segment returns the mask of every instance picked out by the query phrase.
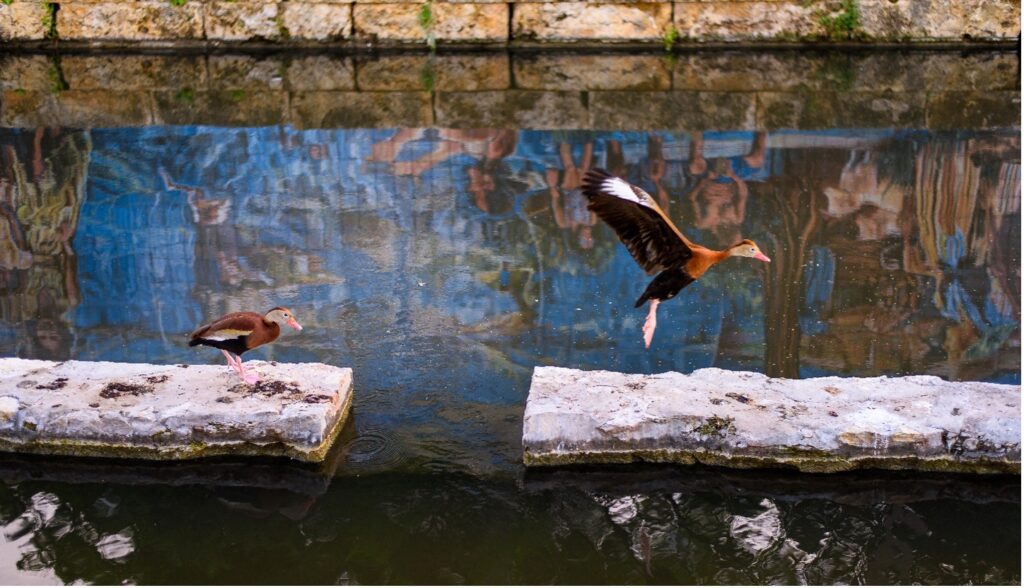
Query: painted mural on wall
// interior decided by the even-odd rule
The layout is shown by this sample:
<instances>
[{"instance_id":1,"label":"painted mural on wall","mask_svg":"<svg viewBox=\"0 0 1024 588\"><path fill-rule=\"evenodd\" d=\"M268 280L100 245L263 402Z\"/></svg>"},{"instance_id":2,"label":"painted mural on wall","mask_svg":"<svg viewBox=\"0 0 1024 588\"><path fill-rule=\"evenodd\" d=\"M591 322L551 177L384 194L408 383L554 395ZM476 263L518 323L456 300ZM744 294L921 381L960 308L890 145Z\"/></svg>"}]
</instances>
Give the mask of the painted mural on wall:
<instances>
[{"instance_id":1,"label":"painted mural on wall","mask_svg":"<svg viewBox=\"0 0 1024 588\"><path fill-rule=\"evenodd\" d=\"M300 130L289 128L152 127L85 131L53 129L0 131L0 352L30 357L198 362L181 337L205 318L229 311L289 304L315 329L264 357L333 361L386 344L425 361L465 346L499 372L517 373L539 362L630 371L690 370L713 365L787 376L929 373L952 379L1019 380L1020 144L1015 133L880 131L641 133L490 129ZM652 350L645 353L638 335L642 314L630 308L644 279L612 234L586 208L580 189L581 176L594 167L604 167L647 189L693 239L717 247L751 236L775 260L765 268L726 262L668 306ZM457 378L474 378L468 361Z\"/></svg>"}]
</instances>

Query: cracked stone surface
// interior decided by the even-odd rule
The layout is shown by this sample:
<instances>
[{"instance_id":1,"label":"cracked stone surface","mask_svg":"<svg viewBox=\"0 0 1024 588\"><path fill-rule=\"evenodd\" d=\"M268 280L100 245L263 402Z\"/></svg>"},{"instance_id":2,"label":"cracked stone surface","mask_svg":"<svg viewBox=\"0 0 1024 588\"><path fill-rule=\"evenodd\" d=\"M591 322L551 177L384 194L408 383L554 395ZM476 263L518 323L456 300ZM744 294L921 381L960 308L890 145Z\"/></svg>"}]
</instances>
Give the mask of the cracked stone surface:
<instances>
[{"instance_id":1,"label":"cracked stone surface","mask_svg":"<svg viewBox=\"0 0 1024 588\"><path fill-rule=\"evenodd\" d=\"M644 461L712 464L738 468L785 467L810 472L834 472L858 469L911 469L983 473L1020 472L1020 386L972 382L949 382L933 376L858 378L833 377L798 380L770 378L762 374L707 368L685 375L673 372L654 375L638 375L539 366L534 372L525 411L523 436L524 460L527 466Z\"/></svg>"},{"instance_id":2,"label":"cracked stone surface","mask_svg":"<svg viewBox=\"0 0 1024 588\"><path fill-rule=\"evenodd\" d=\"M56 362L7 358L0 360L0 450L50 454L153 459L183 459L216 455L249 455L286 456L305 461L321 461L340 430L351 406L352 369L317 363L289 364L252 361L245 364L263 378L255 387L242 383L226 365L162 365L72 361Z\"/></svg>"}]
</instances>

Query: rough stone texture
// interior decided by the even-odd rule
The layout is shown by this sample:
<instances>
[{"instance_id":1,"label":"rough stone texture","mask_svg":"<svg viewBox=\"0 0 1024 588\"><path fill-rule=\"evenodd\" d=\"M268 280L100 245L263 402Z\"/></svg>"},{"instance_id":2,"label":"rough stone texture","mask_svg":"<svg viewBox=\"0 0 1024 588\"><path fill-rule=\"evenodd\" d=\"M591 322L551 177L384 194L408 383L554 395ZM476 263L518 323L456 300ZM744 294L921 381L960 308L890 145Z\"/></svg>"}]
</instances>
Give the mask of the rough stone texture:
<instances>
[{"instance_id":1,"label":"rough stone texture","mask_svg":"<svg viewBox=\"0 0 1024 588\"><path fill-rule=\"evenodd\" d=\"M351 57L326 56L295 56L287 63L287 71L288 85L290 89L299 91L318 90L350 90L355 88L355 75L353 63Z\"/></svg>"},{"instance_id":2,"label":"rough stone texture","mask_svg":"<svg viewBox=\"0 0 1024 588\"><path fill-rule=\"evenodd\" d=\"M508 90L500 92L439 92L436 101L437 125L444 127L467 128L521 128L544 129L575 129L588 127L587 110L580 92Z\"/></svg>"},{"instance_id":3,"label":"rough stone texture","mask_svg":"<svg viewBox=\"0 0 1024 588\"><path fill-rule=\"evenodd\" d=\"M4 92L0 106L0 126L19 128L33 128L51 126L62 126L76 128L85 128L150 125L155 123L150 94L136 91L129 92L95 91L15 91Z\"/></svg>"},{"instance_id":4,"label":"rough stone texture","mask_svg":"<svg viewBox=\"0 0 1024 588\"><path fill-rule=\"evenodd\" d=\"M225 0L215 0L206 4L206 37L213 40L232 41L240 41L260 39L271 40L283 37L283 19L279 18L278 4L274 2L253 1L243 2L232 2Z\"/></svg>"},{"instance_id":5,"label":"rough stone texture","mask_svg":"<svg viewBox=\"0 0 1024 588\"><path fill-rule=\"evenodd\" d=\"M1020 34L1020 0L859 0L861 15L861 27L865 33L877 38L896 41L912 39L929 40L957 40L968 38L985 40L1012 39Z\"/></svg>"},{"instance_id":6,"label":"rough stone texture","mask_svg":"<svg viewBox=\"0 0 1024 588\"><path fill-rule=\"evenodd\" d=\"M292 124L306 128L354 128L406 126L633 129L644 130L839 128L866 126L935 129L1019 128L1019 56L1011 51L955 52L743 52L699 51L680 55L673 61L658 55L517 52L385 53L376 58L335 54L285 53L264 54L215 52L208 55L74 54L0 54L0 125L28 128L53 125L85 128L164 124L263 125Z\"/></svg>"},{"instance_id":7,"label":"rough stone texture","mask_svg":"<svg viewBox=\"0 0 1024 588\"><path fill-rule=\"evenodd\" d=\"M635 3L613 4L578 2L552 2L548 3L520 3L515 5L512 17L513 38L519 40L556 41L600 40L613 41L660 41L672 22L672 6L668 3Z\"/></svg>"},{"instance_id":8,"label":"rough stone texture","mask_svg":"<svg viewBox=\"0 0 1024 588\"><path fill-rule=\"evenodd\" d=\"M72 361L59 363L17 359L0 359L0 449L20 452L156 459L181 459L223 454L287 456L306 461L321 461L344 422L351 403L352 370L319 364L270 364L250 361L248 365L266 379L255 387L244 384L223 365L170 366Z\"/></svg>"},{"instance_id":9,"label":"rough stone texture","mask_svg":"<svg viewBox=\"0 0 1024 588\"><path fill-rule=\"evenodd\" d=\"M775 129L784 128L816 129L837 128L883 128L887 127L910 128L926 128L925 93L921 92L808 92L794 93L759 92L757 119L759 128ZM972 124L970 128L980 128Z\"/></svg>"},{"instance_id":10,"label":"rough stone texture","mask_svg":"<svg viewBox=\"0 0 1024 588\"><path fill-rule=\"evenodd\" d=\"M154 94L154 124L242 126L247 127L281 125L287 121L288 102L286 91L235 90L195 91L187 88L176 92L158 92Z\"/></svg>"},{"instance_id":11,"label":"rough stone texture","mask_svg":"<svg viewBox=\"0 0 1024 588\"><path fill-rule=\"evenodd\" d=\"M293 95L290 101L292 109L291 122L296 128L363 128L386 127L425 127L434 126L430 92L329 92L305 92Z\"/></svg>"},{"instance_id":12,"label":"rough stone texture","mask_svg":"<svg viewBox=\"0 0 1024 588\"><path fill-rule=\"evenodd\" d=\"M646 130L739 129L761 128L755 118L756 110L756 95L751 93L708 92L591 92L590 97L590 128L607 130Z\"/></svg>"},{"instance_id":13,"label":"rough stone texture","mask_svg":"<svg viewBox=\"0 0 1024 588\"><path fill-rule=\"evenodd\" d=\"M370 40L423 43L427 41L430 33L437 42L467 42L492 41L503 42L507 40L509 12L508 4L433 3L430 8L434 23L426 27L420 24L421 5L412 4L358 4L354 6L353 17L355 35L361 40Z\"/></svg>"},{"instance_id":14,"label":"rough stone texture","mask_svg":"<svg viewBox=\"0 0 1024 588\"><path fill-rule=\"evenodd\" d=\"M1021 120L1021 99L1020 92L1011 92L1005 91L991 92L943 92L930 95L928 100L927 123L932 128L944 130L953 130L967 128L978 129L1019 127Z\"/></svg>"},{"instance_id":15,"label":"rough stone texture","mask_svg":"<svg viewBox=\"0 0 1024 588\"><path fill-rule=\"evenodd\" d=\"M298 39L318 41L327 41L343 39L352 36L352 8L350 4L315 3L295 2L286 2L282 5L284 30L288 38L294 37Z\"/></svg>"},{"instance_id":16,"label":"rough stone texture","mask_svg":"<svg viewBox=\"0 0 1024 588\"><path fill-rule=\"evenodd\" d=\"M56 68L58 62L62 74L70 89L77 90L126 90L198 88L207 85L206 59L202 56L188 55L170 57L155 55L93 55L72 54L61 56L59 62L50 61L48 66Z\"/></svg>"},{"instance_id":17,"label":"rough stone texture","mask_svg":"<svg viewBox=\"0 0 1024 588\"><path fill-rule=\"evenodd\" d=\"M57 29L59 38L67 40L121 40L136 41L201 39L203 35L203 5L195 2L176 7L163 0L142 0L131 3L104 2L100 3L62 3L57 16Z\"/></svg>"},{"instance_id":18,"label":"rough stone texture","mask_svg":"<svg viewBox=\"0 0 1024 588\"><path fill-rule=\"evenodd\" d=\"M187 0L181 7L164 0L62 0L57 14L56 38L117 47L124 43L163 45L178 41L309 43L396 44L425 42L429 31L439 43L507 44L511 28L514 42L640 42L660 44L674 25L684 42L719 42L828 40L828 32L821 21L823 15L840 13L839 0L725 0L632 2L628 0L435 0L429 4L435 22L427 28L418 22L424 0ZM834 40L915 42L1014 41L1020 34L1020 0L858 0L860 19L854 32L837 32ZM0 3L0 41L37 42L47 37L45 1L15 0L9 5Z\"/></svg>"},{"instance_id":19,"label":"rough stone texture","mask_svg":"<svg viewBox=\"0 0 1024 588\"><path fill-rule=\"evenodd\" d=\"M278 90L284 88L283 69L280 60L250 55L226 54L228 55L212 55L208 57L210 76L211 80L216 80L216 88L224 89Z\"/></svg>"},{"instance_id":20,"label":"rough stone texture","mask_svg":"<svg viewBox=\"0 0 1024 588\"><path fill-rule=\"evenodd\" d=\"M427 58L419 54L382 55L374 59L360 60L358 64L358 85L361 90L380 91L428 90L439 89L455 91L501 90L510 88L509 57L506 53L495 54L459 54L437 55Z\"/></svg>"},{"instance_id":21,"label":"rough stone texture","mask_svg":"<svg viewBox=\"0 0 1024 588\"><path fill-rule=\"evenodd\" d=\"M822 35L824 31L814 13L822 9L816 5L795 2L722 2L704 3L680 2L675 5L674 23L683 39L700 41L792 40Z\"/></svg>"},{"instance_id":22,"label":"rough stone texture","mask_svg":"<svg viewBox=\"0 0 1024 588\"><path fill-rule=\"evenodd\" d=\"M1020 387L972 382L947 382L935 377L774 379L760 374L708 368L686 375L672 372L647 376L538 366L535 370L524 415L524 460L528 466L639 461L702 463L742 468L787 466L809 472L835 472L861 468L910 469L983 473L1020 472Z\"/></svg>"},{"instance_id":23,"label":"rough stone texture","mask_svg":"<svg viewBox=\"0 0 1024 588\"><path fill-rule=\"evenodd\" d=\"M0 90L45 90L51 87L51 72L54 68L54 61L47 55L26 55L0 54Z\"/></svg>"},{"instance_id":24,"label":"rough stone texture","mask_svg":"<svg viewBox=\"0 0 1024 588\"><path fill-rule=\"evenodd\" d=\"M45 39L48 31L44 21L46 9L42 1L18 1L10 4L0 3L0 42L16 40L23 40L28 41Z\"/></svg>"},{"instance_id":25,"label":"rough stone texture","mask_svg":"<svg viewBox=\"0 0 1024 588\"><path fill-rule=\"evenodd\" d=\"M647 54L638 55L604 54L567 56L563 54L541 54L525 55L514 61L514 72L516 87L524 89L589 90L668 90L671 86L671 72L668 62L663 56Z\"/></svg>"}]
</instances>

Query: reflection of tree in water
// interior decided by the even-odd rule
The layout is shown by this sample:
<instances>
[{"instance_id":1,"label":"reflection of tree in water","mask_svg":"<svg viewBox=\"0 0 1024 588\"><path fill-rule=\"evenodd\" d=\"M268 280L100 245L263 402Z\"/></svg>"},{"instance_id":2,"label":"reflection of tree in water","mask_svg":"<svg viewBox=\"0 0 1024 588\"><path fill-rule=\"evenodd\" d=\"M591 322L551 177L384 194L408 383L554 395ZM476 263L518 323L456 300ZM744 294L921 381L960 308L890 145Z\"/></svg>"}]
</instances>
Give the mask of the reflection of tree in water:
<instances>
[{"instance_id":1,"label":"reflection of tree in water","mask_svg":"<svg viewBox=\"0 0 1024 588\"><path fill-rule=\"evenodd\" d=\"M786 174L753 185L752 191L759 207L759 218L763 220L758 230L759 239L773 260L765 272L765 373L774 377L799 377L801 332L799 318L803 303L803 276L809 248L820 228L820 211L824 192L822 183L835 176L837 171L836 153L818 152L813 158L797 151L787 151L783 157Z\"/></svg>"},{"instance_id":2,"label":"reflection of tree in water","mask_svg":"<svg viewBox=\"0 0 1024 588\"><path fill-rule=\"evenodd\" d=\"M20 354L42 359L68 359L72 336L65 314L79 302L76 257L72 245L84 196L85 182L92 145L89 133L40 128L33 131L7 131L0 146L0 282L0 319L20 326L21 338L29 344Z\"/></svg>"},{"instance_id":3,"label":"reflection of tree in water","mask_svg":"<svg viewBox=\"0 0 1024 588\"><path fill-rule=\"evenodd\" d=\"M916 481L858 476L807 483L806 477L750 472L720 472L654 469L646 472L552 472L549 482L533 481L559 499L548 507L553 523L552 540L560 557L580 560L589 557L628 582L683 584L885 584L895 582L962 583L987 574L1006 580L1015 580L1016 570L964 563L984 559L974 539L949 533L941 500L924 499L930 493L941 492L946 483L938 479ZM999 515L983 492L979 504L963 503L965 516L987 521ZM913 547L937 541L931 537L944 537L948 544L941 549L950 562L942 565ZM1011 544L998 555L1015 558ZM1013 487L1005 487L1006 497L1013 495Z\"/></svg>"},{"instance_id":4,"label":"reflection of tree in water","mask_svg":"<svg viewBox=\"0 0 1024 588\"><path fill-rule=\"evenodd\" d=\"M59 495L47 490L35 490L33 484L11 486L5 485L0 486L4 540L15 545L22 554L17 566L19 570L38 573L52 571L62 582L69 583L84 580L91 583L118 584L131 577L115 564L123 564L135 550L134 529L132 524L115 515L117 504L98 487L92 491L63 493ZM67 495L74 496L72 500L65 499Z\"/></svg>"},{"instance_id":5,"label":"reflection of tree in water","mask_svg":"<svg viewBox=\"0 0 1024 588\"><path fill-rule=\"evenodd\" d=\"M768 374L798 377L801 365L813 365L829 371L865 375L934 372L955 379L981 379L1016 369L1017 364L1005 351L1014 333L1019 332L1019 249L1019 161L1011 143L996 136L963 139L939 136L889 141L868 150L785 150L784 174L751 187L755 231L773 253L765 283L765 369Z\"/></svg>"}]
</instances>

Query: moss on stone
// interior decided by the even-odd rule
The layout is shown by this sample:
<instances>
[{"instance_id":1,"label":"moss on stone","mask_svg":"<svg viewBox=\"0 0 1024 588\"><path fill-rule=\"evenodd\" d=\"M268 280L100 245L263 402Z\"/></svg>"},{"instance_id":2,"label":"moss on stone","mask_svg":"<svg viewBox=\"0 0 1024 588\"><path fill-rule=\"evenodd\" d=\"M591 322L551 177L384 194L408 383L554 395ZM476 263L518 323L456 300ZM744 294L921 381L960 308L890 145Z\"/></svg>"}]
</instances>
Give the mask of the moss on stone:
<instances>
[{"instance_id":1,"label":"moss on stone","mask_svg":"<svg viewBox=\"0 0 1024 588\"><path fill-rule=\"evenodd\" d=\"M727 434L734 434L736 430L733 424L735 419L730 417L721 417L714 415L706 419L691 431L707 437L723 437Z\"/></svg>"},{"instance_id":2,"label":"moss on stone","mask_svg":"<svg viewBox=\"0 0 1024 588\"><path fill-rule=\"evenodd\" d=\"M339 408L338 416L332 428L320 444L312 448L304 450L282 442L257 443L249 442L205 442L194 440L185 445L167 446L105 442L96 440L36 439L29 441L13 440L0 436L0 451L80 457L98 457L122 459L161 460L178 460L230 455L237 456L289 457L300 461L316 463L323 461L347 420L351 410L353 391L349 391L344 405ZM165 433L161 432L151 436L152 441L157 442Z\"/></svg>"},{"instance_id":3,"label":"moss on stone","mask_svg":"<svg viewBox=\"0 0 1024 588\"><path fill-rule=\"evenodd\" d=\"M533 452L528 449L524 454L524 464L528 467L553 467L590 464L615 464L639 462L684 464L695 464L742 469L756 469L775 468L792 469L806 473L828 474L858 470L913 470L931 472L986 474L1009 474L1020 475L1020 462L984 459L972 460L961 460L950 457L922 458L915 456L865 457L845 457L823 451L809 450L799 447L782 447L777 449L778 454L768 455L741 454L703 449L649 449L565 452Z\"/></svg>"}]
</instances>

